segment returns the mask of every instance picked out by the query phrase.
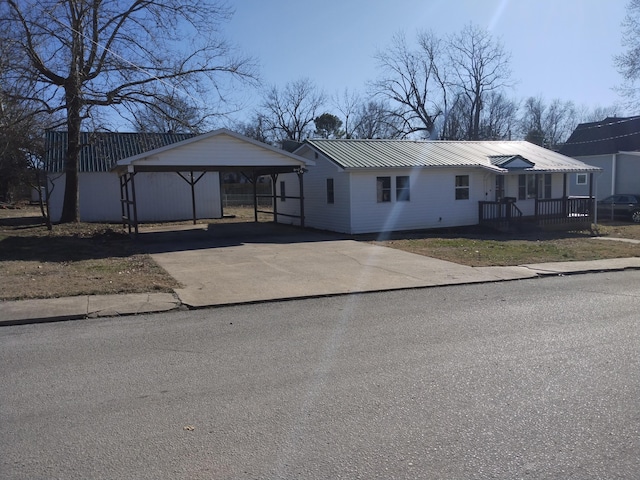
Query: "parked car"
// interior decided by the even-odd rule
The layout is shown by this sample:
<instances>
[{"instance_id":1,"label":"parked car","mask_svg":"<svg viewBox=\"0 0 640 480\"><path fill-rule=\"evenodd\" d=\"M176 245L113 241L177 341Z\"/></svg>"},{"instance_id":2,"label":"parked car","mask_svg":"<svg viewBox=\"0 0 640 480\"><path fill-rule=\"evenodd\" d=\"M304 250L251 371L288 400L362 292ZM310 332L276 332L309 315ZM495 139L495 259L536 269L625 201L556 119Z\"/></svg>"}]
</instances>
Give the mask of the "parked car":
<instances>
[{"instance_id":1,"label":"parked car","mask_svg":"<svg viewBox=\"0 0 640 480\"><path fill-rule=\"evenodd\" d=\"M598 214L598 218L602 220L613 219L627 219L640 224L640 194L615 194L617 195L612 195L598 202L597 206Z\"/></svg>"}]
</instances>

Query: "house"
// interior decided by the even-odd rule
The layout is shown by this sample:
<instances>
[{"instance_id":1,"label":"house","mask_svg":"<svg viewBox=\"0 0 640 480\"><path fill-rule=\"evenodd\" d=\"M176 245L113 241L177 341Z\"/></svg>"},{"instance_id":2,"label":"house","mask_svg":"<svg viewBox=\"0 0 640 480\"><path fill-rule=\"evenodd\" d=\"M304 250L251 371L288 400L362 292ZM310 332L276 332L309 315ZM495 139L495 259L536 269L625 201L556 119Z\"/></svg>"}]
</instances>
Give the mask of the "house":
<instances>
[{"instance_id":1,"label":"house","mask_svg":"<svg viewBox=\"0 0 640 480\"><path fill-rule=\"evenodd\" d=\"M602 173L597 175L594 189L596 197L600 200L612 194L633 193L640 191L640 116L626 118L608 117L601 121L580 124L558 152L602 169ZM569 194L574 195L588 195L588 182L584 173L571 174Z\"/></svg>"},{"instance_id":2,"label":"house","mask_svg":"<svg viewBox=\"0 0 640 480\"><path fill-rule=\"evenodd\" d=\"M163 133L138 133L86 132L82 134L79 173L79 195L80 217L82 221L103 222L125 221L137 228L138 222L178 220L201 218L220 218L222 214L220 172L237 172L255 182L259 176L296 172L300 174L312 163L289 153L225 129L221 129L200 135ZM61 214L65 179L64 161L67 145L67 132L50 131L46 133L47 153L45 164L49 181L49 200L52 220L57 221Z\"/></svg>"},{"instance_id":3,"label":"house","mask_svg":"<svg viewBox=\"0 0 640 480\"><path fill-rule=\"evenodd\" d=\"M293 153L315 163L304 176L304 192L299 192L297 180L289 175L282 175L276 187L277 213L289 215L288 223L296 223L295 215L301 215L309 227L351 234L489 224L504 226L529 217L540 223L565 223L574 221L590 225L593 208L588 199L573 200L568 198L569 175L586 174L588 182L601 169L524 141L447 141L312 139L303 143ZM304 195L303 211L284 197L283 192Z\"/></svg>"}]
</instances>

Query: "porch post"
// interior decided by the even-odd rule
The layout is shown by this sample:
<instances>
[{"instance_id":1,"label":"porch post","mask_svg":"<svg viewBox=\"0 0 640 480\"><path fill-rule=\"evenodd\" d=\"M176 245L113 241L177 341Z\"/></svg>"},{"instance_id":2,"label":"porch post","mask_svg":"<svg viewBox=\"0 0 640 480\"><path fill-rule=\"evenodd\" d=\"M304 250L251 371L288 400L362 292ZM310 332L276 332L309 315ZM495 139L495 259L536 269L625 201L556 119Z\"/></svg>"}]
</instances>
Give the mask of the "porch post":
<instances>
[{"instance_id":1,"label":"porch post","mask_svg":"<svg viewBox=\"0 0 640 480\"><path fill-rule=\"evenodd\" d=\"M590 216L590 220L593 224L594 220L594 215L596 208L596 203L594 198L593 197L593 174L592 171L589 175L589 192Z\"/></svg>"},{"instance_id":2,"label":"porch post","mask_svg":"<svg viewBox=\"0 0 640 480\"><path fill-rule=\"evenodd\" d=\"M567 173L563 173L563 203L562 207L563 211L563 215L564 217L568 217L568 206L567 197L568 199L567 190L567 177L568 179Z\"/></svg>"}]
</instances>

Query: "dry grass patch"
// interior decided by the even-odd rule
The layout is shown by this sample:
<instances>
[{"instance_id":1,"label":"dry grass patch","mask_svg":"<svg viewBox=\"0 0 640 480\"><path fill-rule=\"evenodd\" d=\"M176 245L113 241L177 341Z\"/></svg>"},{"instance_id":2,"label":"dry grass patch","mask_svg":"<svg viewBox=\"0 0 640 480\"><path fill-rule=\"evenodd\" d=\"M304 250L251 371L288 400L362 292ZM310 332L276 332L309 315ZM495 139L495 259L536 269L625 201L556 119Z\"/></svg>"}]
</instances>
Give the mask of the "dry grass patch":
<instances>
[{"instance_id":1,"label":"dry grass patch","mask_svg":"<svg viewBox=\"0 0 640 480\"><path fill-rule=\"evenodd\" d=\"M25 204L10 209L0 208L0 300L43 298L96 294L170 292L181 285L154 262L125 232L119 224L80 223L55 225L52 232L48 231L37 207ZM255 220L253 208L243 207L225 207L223 219L199 219L198 224L247 222ZM258 217L260 221L272 221L272 215L259 212ZM181 225L191 225L190 221L161 223L162 226ZM146 226L160 224L140 224Z\"/></svg>"},{"instance_id":2,"label":"dry grass patch","mask_svg":"<svg viewBox=\"0 0 640 480\"><path fill-rule=\"evenodd\" d=\"M602 240L588 232L559 233L539 232L523 235L497 234L460 230L458 234L452 233L415 232L408 234L393 234L390 239L374 242L385 246L470 266L504 266L563 261L579 261L640 256L640 245L606 240ZM599 235L620 238L640 239L640 225L620 224L612 224L599 227Z\"/></svg>"},{"instance_id":3,"label":"dry grass patch","mask_svg":"<svg viewBox=\"0 0 640 480\"><path fill-rule=\"evenodd\" d=\"M29 206L14 210L0 210L0 300L43 298L95 294L161 292L169 292L180 285L162 269L129 238L118 225L81 223L54 226L53 231L48 231L36 209Z\"/></svg>"}]
</instances>

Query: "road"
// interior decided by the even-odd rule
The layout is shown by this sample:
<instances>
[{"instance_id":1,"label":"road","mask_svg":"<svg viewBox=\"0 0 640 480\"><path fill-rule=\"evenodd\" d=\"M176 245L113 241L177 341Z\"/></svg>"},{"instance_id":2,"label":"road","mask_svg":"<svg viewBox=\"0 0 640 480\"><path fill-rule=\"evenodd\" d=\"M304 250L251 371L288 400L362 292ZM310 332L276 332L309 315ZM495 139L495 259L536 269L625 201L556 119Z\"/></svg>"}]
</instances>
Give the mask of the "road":
<instances>
[{"instance_id":1,"label":"road","mask_svg":"<svg viewBox=\"0 0 640 480\"><path fill-rule=\"evenodd\" d=\"M172 479L487 478L639 478L640 466L640 272L635 271L324 298L162 314L0 328L0 479L102 478Z\"/></svg>"}]
</instances>

